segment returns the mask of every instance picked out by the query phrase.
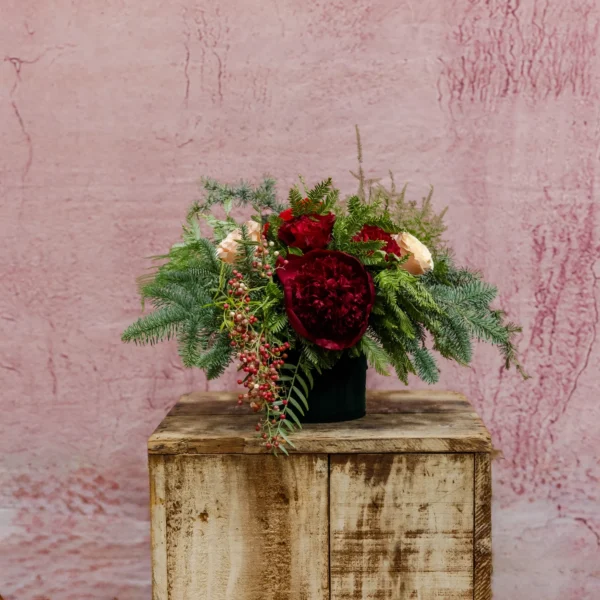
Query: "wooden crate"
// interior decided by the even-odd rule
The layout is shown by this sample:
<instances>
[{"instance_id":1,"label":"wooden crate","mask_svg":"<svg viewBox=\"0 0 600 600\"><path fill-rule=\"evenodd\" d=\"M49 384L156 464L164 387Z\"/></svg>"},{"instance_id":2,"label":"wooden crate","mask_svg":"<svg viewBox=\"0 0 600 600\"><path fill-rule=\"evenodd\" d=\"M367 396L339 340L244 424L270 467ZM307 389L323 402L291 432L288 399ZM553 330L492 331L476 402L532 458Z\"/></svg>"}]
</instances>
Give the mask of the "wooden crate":
<instances>
[{"instance_id":1,"label":"wooden crate","mask_svg":"<svg viewBox=\"0 0 600 600\"><path fill-rule=\"evenodd\" d=\"M465 397L453 392L370 392L367 417L347 423L308 425L293 438L299 450L287 458L270 456L255 438L256 417L236 407L233 394L202 393L183 396L149 440L152 528L153 600L487 600L491 598L491 483L489 434Z\"/></svg>"}]
</instances>

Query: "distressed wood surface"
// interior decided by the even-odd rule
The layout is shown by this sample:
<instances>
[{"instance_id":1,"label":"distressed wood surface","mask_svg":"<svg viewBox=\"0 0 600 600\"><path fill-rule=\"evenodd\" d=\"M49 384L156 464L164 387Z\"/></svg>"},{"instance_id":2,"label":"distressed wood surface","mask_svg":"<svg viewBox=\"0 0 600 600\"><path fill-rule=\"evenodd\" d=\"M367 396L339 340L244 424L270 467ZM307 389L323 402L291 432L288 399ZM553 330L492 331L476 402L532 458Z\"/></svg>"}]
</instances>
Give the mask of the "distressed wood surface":
<instances>
[{"instance_id":1,"label":"distressed wood surface","mask_svg":"<svg viewBox=\"0 0 600 600\"><path fill-rule=\"evenodd\" d=\"M457 452L491 452L491 443L489 433L467 400L460 394L449 392L425 391L400 391L396 392L369 392L368 397L368 415L361 419L344 423L322 424L306 424L303 430L295 434L294 441L299 453L332 453ZM254 432L256 416L248 413L248 408L237 409L234 393L195 393L185 395L168 414L148 441L148 449L151 454L185 454L236 453L253 454L266 452L264 446L259 443Z\"/></svg>"},{"instance_id":2,"label":"distressed wood surface","mask_svg":"<svg viewBox=\"0 0 600 600\"><path fill-rule=\"evenodd\" d=\"M331 457L330 488L331 600L473 600L473 544L474 458L472 454L406 454L402 455L340 455Z\"/></svg>"},{"instance_id":3,"label":"distressed wood surface","mask_svg":"<svg viewBox=\"0 0 600 600\"><path fill-rule=\"evenodd\" d=\"M475 580L474 591L474 600L492 600L492 572L493 568L492 557L492 509L491 505L492 495L491 458L490 454L475 454L474 483L475 490L474 497L475 504L474 509L474 576Z\"/></svg>"},{"instance_id":4,"label":"distressed wood surface","mask_svg":"<svg viewBox=\"0 0 600 600\"><path fill-rule=\"evenodd\" d=\"M368 390L367 395L367 413L382 414L402 412L458 412L463 411L472 412L472 407L464 395L456 392L436 390L398 390L394 391L376 390ZM238 406L236 400L236 392L192 392L182 395L168 415L203 414L248 414L247 406Z\"/></svg>"},{"instance_id":5,"label":"distressed wood surface","mask_svg":"<svg viewBox=\"0 0 600 600\"><path fill-rule=\"evenodd\" d=\"M151 547L152 565L152 600L167 600L167 557L166 534L165 461L165 457L158 456L149 456L150 486Z\"/></svg>"},{"instance_id":6,"label":"distressed wood surface","mask_svg":"<svg viewBox=\"0 0 600 600\"><path fill-rule=\"evenodd\" d=\"M166 525L164 539L167 551L167 581L155 580L155 600L328 600L328 459L323 456L292 456L284 461L272 456L165 456L164 463ZM153 542L153 550L159 553L157 578L163 577L161 545Z\"/></svg>"}]
</instances>

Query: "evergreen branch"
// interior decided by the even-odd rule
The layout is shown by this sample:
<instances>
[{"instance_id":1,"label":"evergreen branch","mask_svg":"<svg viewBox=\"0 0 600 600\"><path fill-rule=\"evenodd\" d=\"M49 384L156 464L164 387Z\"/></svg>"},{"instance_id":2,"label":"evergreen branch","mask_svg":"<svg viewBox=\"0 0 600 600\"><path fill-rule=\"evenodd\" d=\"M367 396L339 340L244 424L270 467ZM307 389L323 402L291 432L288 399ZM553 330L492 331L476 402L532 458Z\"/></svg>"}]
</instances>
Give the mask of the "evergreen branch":
<instances>
[{"instance_id":1,"label":"evergreen branch","mask_svg":"<svg viewBox=\"0 0 600 600\"><path fill-rule=\"evenodd\" d=\"M439 371L434 357L425 346L422 346L413 351L412 355L417 374L423 381L429 384L437 383L439 379Z\"/></svg>"},{"instance_id":2,"label":"evergreen branch","mask_svg":"<svg viewBox=\"0 0 600 600\"><path fill-rule=\"evenodd\" d=\"M357 348L365 355L370 366L374 367L378 374L387 376L389 375L388 366L390 364L390 360L385 350L375 337L373 333L366 333L361 339Z\"/></svg>"},{"instance_id":3,"label":"evergreen branch","mask_svg":"<svg viewBox=\"0 0 600 600\"><path fill-rule=\"evenodd\" d=\"M255 187L243 181L236 186L229 186L211 178L202 178L202 186L205 193L205 198L203 202L196 202L187 218L210 211L215 206L222 206L228 215L234 206L243 207L250 205L260 214L264 211L281 212L284 207L276 201L275 180L266 176L261 183Z\"/></svg>"},{"instance_id":4,"label":"evergreen branch","mask_svg":"<svg viewBox=\"0 0 600 600\"><path fill-rule=\"evenodd\" d=\"M150 314L144 316L140 318L123 332L121 339L125 342L132 342L143 345L148 344L152 345L163 340L168 340L175 336L180 326L187 318L187 311L180 306L165 306Z\"/></svg>"}]
</instances>

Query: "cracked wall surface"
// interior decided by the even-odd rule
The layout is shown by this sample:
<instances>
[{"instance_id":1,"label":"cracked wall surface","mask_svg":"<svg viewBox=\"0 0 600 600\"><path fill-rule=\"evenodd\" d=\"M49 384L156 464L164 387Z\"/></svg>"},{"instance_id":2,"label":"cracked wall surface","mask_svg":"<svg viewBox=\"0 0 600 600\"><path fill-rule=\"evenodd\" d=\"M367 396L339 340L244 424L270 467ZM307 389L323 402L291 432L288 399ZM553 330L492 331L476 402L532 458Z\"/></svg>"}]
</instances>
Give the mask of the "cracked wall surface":
<instances>
[{"instance_id":1,"label":"cracked wall surface","mask_svg":"<svg viewBox=\"0 0 600 600\"><path fill-rule=\"evenodd\" d=\"M361 125L367 174L384 176L390 168L417 198L434 183L437 207L448 205L449 237L460 261L480 269L501 288L501 303L523 327L520 343L531 381L501 370L501 360L491 348L480 347L471 370L444 364L440 387L463 391L477 407L503 454L494 469L494 597L500 600L590 600L600 598L600 353L598 344L600 275L597 185L600 135L599 0L498 0L299 2L272 0L239 2L139 0L46 1L4 0L0 6L0 240L3 262L0 299L0 595L6 600L146 600L150 593L148 498L145 440L180 394L195 389L226 389L233 385L232 375L208 384L200 373L184 370L172 345L138 349L120 344L120 331L140 314L134 280L149 264L145 257L162 253L177 236L186 208L197 197L197 177L206 174L229 180L273 174L284 191L301 171L311 180L331 175L345 193L355 189L349 170L355 166L354 123ZM397 380L370 376L370 387L399 388Z\"/></svg>"}]
</instances>

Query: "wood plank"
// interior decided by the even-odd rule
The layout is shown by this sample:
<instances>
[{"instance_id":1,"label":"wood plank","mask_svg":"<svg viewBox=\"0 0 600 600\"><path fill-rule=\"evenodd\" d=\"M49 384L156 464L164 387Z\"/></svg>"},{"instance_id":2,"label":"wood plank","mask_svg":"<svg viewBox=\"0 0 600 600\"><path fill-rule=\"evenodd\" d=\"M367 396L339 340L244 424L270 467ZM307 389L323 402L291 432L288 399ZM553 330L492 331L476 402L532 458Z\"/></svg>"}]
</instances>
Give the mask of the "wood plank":
<instances>
[{"instance_id":1,"label":"wood plank","mask_svg":"<svg viewBox=\"0 0 600 600\"><path fill-rule=\"evenodd\" d=\"M285 460L271 456L165 456L168 564L168 600L329 600L328 581L328 460L326 456L292 456Z\"/></svg>"},{"instance_id":2,"label":"wood plank","mask_svg":"<svg viewBox=\"0 0 600 600\"><path fill-rule=\"evenodd\" d=\"M474 600L492 600L492 573L493 569L492 556L492 524L491 517L492 510L491 503L492 495L491 458L489 454L475 454L475 472L474 545Z\"/></svg>"},{"instance_id":3,"label":"wood plank","mask_svg":"<svg viewBox=\"0 0 600 600\"><path fill-rule=\"evenodd\" d=\"M408 390L386 391L375 390L367 392L367 412L373 414L405 413L410 412L420 413L439 412L472 412L472 407L463 395L455 392L432 390ZM220 414L239 415L247 415L249 411L247 405L237 406L237 394L233 392L192 392L182 396L169 413L170 416L216 415Z\"/></svg>"},{"instance_id":4,"label":"wood plank","mask_svg":"<svg viewBox=\"0 0 600 600\"><path fill-rule=\"evenodd\" d=\"M166 534L165 489L165 459L161 456L149 456L150 492L151 534L152 572L152 600L168 600L167 589L167 557Z\"/></svg>"},{"instance_id":5,"label":"wood plank","mask_svg":"<svg viewBox=\"0 0 600 600\"><path fill-rule=\"evenodd\" d=\"M473 600L473 543L474 459L472 454L406 454L402 455L340 455L330 457L330 496L331 600Z\"/></svg>"},{"instance_id":6,"label":"wood plank","mask_svg":"<svg viewBox=\"0 0 600 600\"><path fill-rule=\"evenodd\" d=\"M361 419L342 423L316 424L306 424L302 431L295 434L294 441L299 453L332 453L444 452L491 452L491 442L489 433L475 412L471 408L469 411L411 412L384 415L370 414ZM148 449L151 454L174 454L235 453L254 454L267 452L258 439L254 430L256 419L254 415L235 416L219 415L174 414L166 417L149 440Z\"/></svg>"}]
</instances>

